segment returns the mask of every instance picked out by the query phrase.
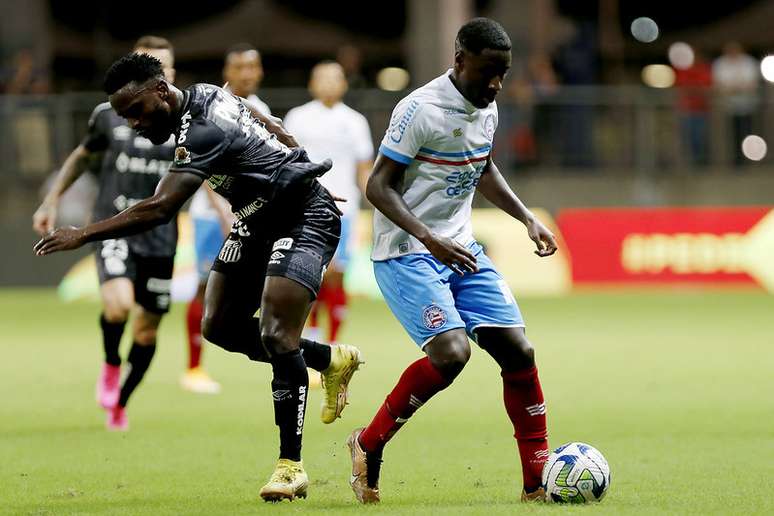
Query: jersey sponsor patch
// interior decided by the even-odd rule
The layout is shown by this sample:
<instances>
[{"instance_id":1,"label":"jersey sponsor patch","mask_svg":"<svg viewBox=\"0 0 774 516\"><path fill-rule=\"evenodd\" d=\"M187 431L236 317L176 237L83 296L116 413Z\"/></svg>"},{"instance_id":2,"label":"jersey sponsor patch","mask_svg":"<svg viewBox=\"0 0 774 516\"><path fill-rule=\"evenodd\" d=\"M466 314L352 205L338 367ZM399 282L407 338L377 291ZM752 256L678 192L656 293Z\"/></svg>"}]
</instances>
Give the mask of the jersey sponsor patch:
<instances>
[{"instance_id":1,"label":"jersey sponsor patch","mask_svg":"<svg viewBox=\"0 0 774 516\"><path fill-rule=\"evenodd\" d=\"M241 257L241 251L242 243L237 240L228 239L224 244L219 254L219 259L226 263L233 263L238 261Z\"/></svg>"},{"instance_id":2,"label":"jersey sponsor patch","mask_svg":"<svg viewBox=\"0 0 774 516\"><path fill-rule=\"evenodd\" d=\"M179 146L175 148L174 161L174 165L182 165L187 164L191 162L191 156L189 151L185 147Z\"/></svg>"},{"instance_id":3,"label":"jersey sponsor patch","mask_svg":"<svg viewBox=\"0 0 774 516\"><path fill-rule=\"evenodd\" d=\"M276 241L275 242L272 249L273 251L280 250L288 250L292 248L293 242L293 238L282 238Z\"/></svg>"},{"instance_id":4,"label":"jersey sponsor patch","mask_svg":"<svg viewBox=\"0 0 774 516\"><path fill-rule=\"evenodd\" d=\"M433 330L441 328L447 323L448 317L446 313L442 308L435 304L432 304L424 308L422 316L424 325L428 329Z\"/></svg>"}]
</instances>

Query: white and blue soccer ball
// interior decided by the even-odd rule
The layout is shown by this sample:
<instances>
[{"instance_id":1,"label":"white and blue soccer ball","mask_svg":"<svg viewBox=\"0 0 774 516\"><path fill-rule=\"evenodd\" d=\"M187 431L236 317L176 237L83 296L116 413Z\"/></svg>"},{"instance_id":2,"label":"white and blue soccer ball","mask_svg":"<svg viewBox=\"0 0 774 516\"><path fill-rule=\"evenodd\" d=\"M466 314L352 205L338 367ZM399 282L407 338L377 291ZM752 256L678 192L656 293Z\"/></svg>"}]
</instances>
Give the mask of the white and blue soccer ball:
<instances>
[{"instance_id":1,"label":"white and blue soccer ball","mask_svg":"<svg viewBox=\"0 0 774 516\"><path fill-rule=\"evenodd\" d=\"M577 442L572 442L557 448L548 458L542 473L542 483L546 493L547 502L560 503L578 503L597 502L603 499L609 488L611 479L609 466L606 460L598 450L588 444Z\"/></svg>"}]
</instances>

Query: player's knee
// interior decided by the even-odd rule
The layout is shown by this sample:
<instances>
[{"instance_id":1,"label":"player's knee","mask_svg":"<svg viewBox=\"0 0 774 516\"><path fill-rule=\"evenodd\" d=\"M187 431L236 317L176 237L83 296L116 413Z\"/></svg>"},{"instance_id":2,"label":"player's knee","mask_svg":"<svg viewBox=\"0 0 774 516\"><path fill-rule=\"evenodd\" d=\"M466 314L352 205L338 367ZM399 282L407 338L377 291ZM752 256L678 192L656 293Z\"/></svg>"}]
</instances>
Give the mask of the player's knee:
<instances>
[{"instance_id":1,"label":"player's knee","mask_svg":"<svg viewBox=\"0 0 774 516\"><path fill-rule=\"evenodd\" d=\"M460 373L467 363L471 354L471 350L466 337L463 336L458 338L450 338L443 342L442 346L433 346L432 351L427 352L431 362L442 374L446 379L453 379Z\"/></svg>"},{"instance_id":2,"label":"player's knee","mask_svg":"<svg viewBox=\"0 0 774 516\"><path fill-rule=\"evenodd\" d=\"M117 323L124 322L128 319L131 309L131 305L126 304L119 302L112 302L110 303L105 303L103 307L103 313L106 321L110 323Z\"/></svg>"},{"instance_id":3,"label":"player's knee","mask_svg":"<svg viewBox=\"0 0 774 516\"><path fill-rule=\"evenodd\" d=\"M136 331L133 336L134 342L140 345L152 345L156 343L157 335L157 329L153 328L144 328Z\"/></svg>"},{"instance_id":4,"label":"player's knee","mask_svg":"<svg viewBox=\"0 0 774 516\"><path fill-rule=\"evenodd\" d=\"M268 324L262 325L261 330L261 339L264 346L272 355L283 354L293 351L299 348L299 340L293 338L289 332L277 325Z\"/></svg>"},{"instance_id":5,"label":"player's knee","mask_svg":"<svg viewBox=\"0 0 774 516\"><path fill-rule=\"evenodd\" d=\"M512 336L510 344L512 350L513 362L512 366L517 368L532 367L535 363L535 352L534 348L522 330Z\"/></svg>"}]
</instances>

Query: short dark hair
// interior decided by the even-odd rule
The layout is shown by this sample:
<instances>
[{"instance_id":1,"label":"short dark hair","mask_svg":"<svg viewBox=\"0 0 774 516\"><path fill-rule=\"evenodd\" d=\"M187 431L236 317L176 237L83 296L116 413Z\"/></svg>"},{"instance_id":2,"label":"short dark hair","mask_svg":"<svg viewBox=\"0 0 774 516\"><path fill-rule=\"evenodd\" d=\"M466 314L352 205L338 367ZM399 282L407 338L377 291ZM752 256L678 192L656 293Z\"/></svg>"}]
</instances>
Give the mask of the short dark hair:
<instances>
[{"instance_id":1,"label":"short dark hair","mask_svg":"<svg viewBox=\"0 0 774 516\"><path fill-rule=\"evenodd\" d=\"M465 50L478 56L485 49L510 51L512 46L510 38L504 28L497 22L491 19L482 17L478 17L471 20L463 25L458 31L455 42L455 51Z\"/></svg>"},{"instance_id":2,"label":"short dark hair","mask_svg":"<svg viewBox=\"0 0 774 516\"><path fill-rule=\"evenodd\" d=\"M109 95L111 95L131 82L142 83L154 78L164 79L162 64L158 59L147 54L132 53L124 56L112 64L105 76L103 86L104 91Z\"/></svg>"},{"instance_id":3,"label":"short dark hair","mask_svg":"<svg viewBox=\"0 0 774 516\"><path fill-rule=\"evenodd\" d=\"M252 51L257 53L260 59L260 53L257 48L253 45L249 43L245 42L241 42L233 45L227 49L223 59L227 60L233 54L239 54Z\"/></svg>"},{"instance_id":4,"label":"short dark hair","mask_svg":"<svg viewBox=\"0 0 774 516\"><path fill-rule=\"evenodd\" d=\"M145 35L138 38L134 46L134 49L143 48L157 50L168 50L174 55L174 50L170 41L163 37L152 35Z\"/></svg>"}]
</instances>

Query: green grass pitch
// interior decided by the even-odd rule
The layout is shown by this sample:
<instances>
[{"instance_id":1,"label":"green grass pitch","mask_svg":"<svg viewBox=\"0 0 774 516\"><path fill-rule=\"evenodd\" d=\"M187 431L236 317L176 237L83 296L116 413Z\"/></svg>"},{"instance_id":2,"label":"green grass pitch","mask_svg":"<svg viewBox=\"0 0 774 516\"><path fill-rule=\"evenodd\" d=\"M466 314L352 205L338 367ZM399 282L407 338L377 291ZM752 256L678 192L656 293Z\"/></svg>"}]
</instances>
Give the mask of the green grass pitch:
<instances>
[{"instance_id":1,"label":"green grass pitch","mask_svg":"<svg viewBox=\"0 0 774 516\"><path fill-rule=\"evenodd\" d=\"M774 297L755 292L641 291L578 293L568 297L520 300L535 347L548 406L551 447L573 440L588 442L603 451L612 468L612 487L602 504L582 507L520 505L520 468L510 425L502 407L500 378L494 363L478 348L458 381L417 413L387 448L381 483L382 505L363 508L356 503L348 485L349 461L344 442L352 428L366 424L403 369L420 354L381 302L355 301L343 340L361 346L367 362L353 380L351 404L336 423L324 426L317 418L321 392L311 392L303 454L311 482L308 499L276 505L263 504L257 492L271 472L276 458L277 436L272 418L268 368L210 346L205 352L205 365L224 387L219 396L199 396L183 392L177 384L185 359L183 307L177 305L163 323L155 363L129 405L130 433L110 434L103 429L103 413L95 405L93 388L101 357L97 328L98 306L90 303L60 304L51 291L1 291L0 308L0 514L229 514L284 513L497 514L530 513L661 514L774 514Z\"/></svg>"}]
</instances>

